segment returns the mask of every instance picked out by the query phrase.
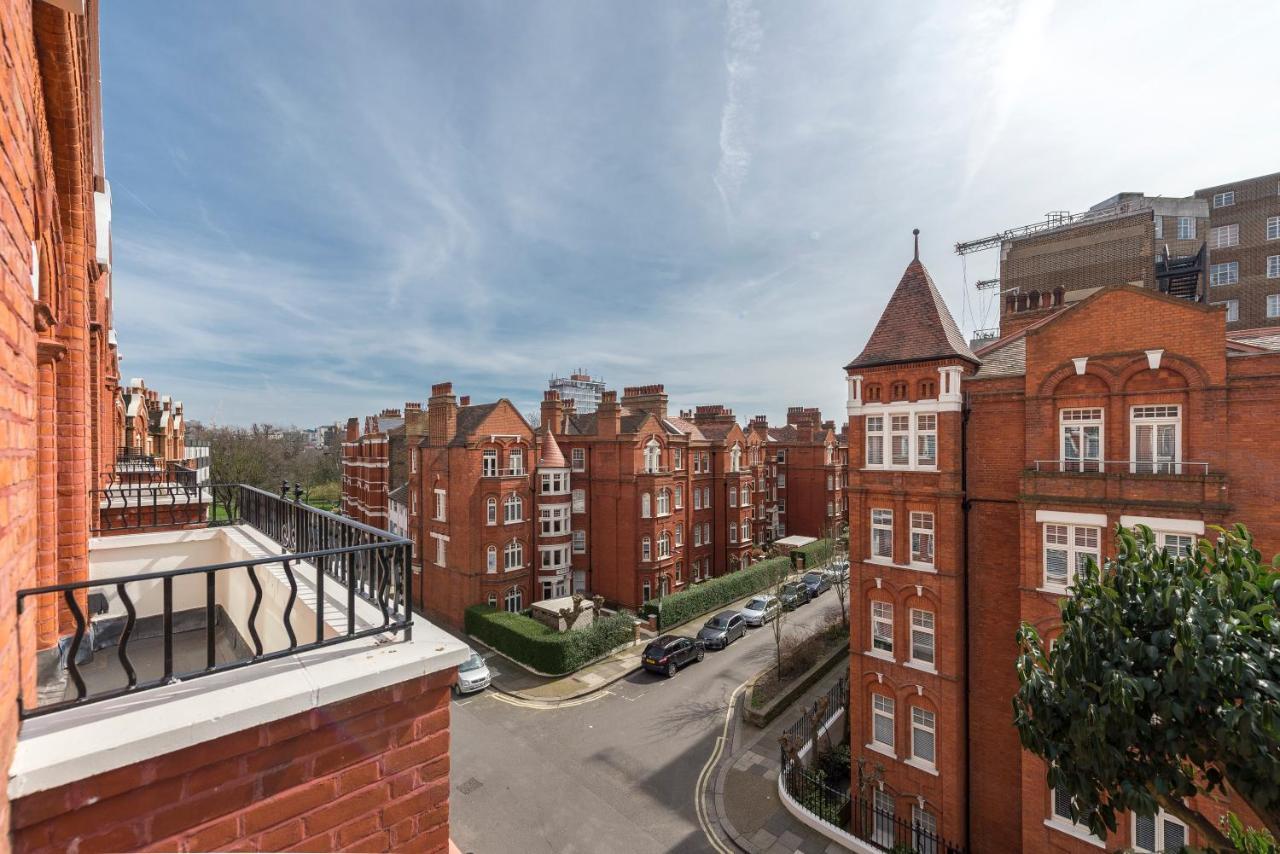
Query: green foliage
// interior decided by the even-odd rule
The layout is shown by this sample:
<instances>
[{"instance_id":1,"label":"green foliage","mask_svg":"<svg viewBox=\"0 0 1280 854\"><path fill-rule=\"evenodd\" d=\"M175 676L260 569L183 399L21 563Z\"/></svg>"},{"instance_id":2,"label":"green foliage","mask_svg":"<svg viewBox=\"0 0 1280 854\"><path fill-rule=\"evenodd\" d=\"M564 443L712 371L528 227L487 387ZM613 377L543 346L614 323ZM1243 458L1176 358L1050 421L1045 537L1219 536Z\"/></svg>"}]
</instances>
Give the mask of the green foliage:
<instances>
[{"instance_id":1,"label":"green foliage","mask_svg":"<svg viewBox=\"0 0 1280 854\"><path fill-rule=\"evenodd\" d=\"M764 590L776 582L780 573L785 574L790 568L790 561L783 556L760 561L746 568L710 580L662 598L660 612L657 600L646 601L640 608L642 617L660 613L660 629L675 626L741 598Z\"/></svg>"},{"instance_id":2,"label":"green foliage","mask_svg":"<svg viewBox=\"0 0 1280 854\"><path fill-rule=\"evenodd\" d=\"M597 619L590 627L561 633L551 629L529 616L497 610L487 605L477 605L466 609L464 621L465 631L511 658L543 673L557 675L572 672L633 639L633 617L625 612Z\"/></svg>"},{"instance_id":3,"label":"green foliage","mask_svg":"<svg viewBox=\"0 0 1280 854\"><path fill-rule=\"evenodd\" d=\"M834 544L832 539L821 539L791 551L804 555L804 564L806 569L812 569L823 565L830 561L833 551Z\"/></svg>"},{"instance_id":4,"label":"green foliage","mask_svg":"<svg viewBox=\"0 0 1280 854\"><path fill-rule=\"evenodd\" d=\"M1272 834L1266 830L1250 829L1245 827L1242 821L1232 812L1222 818L1221 824L1232 846L1241 854L1274 854L1278 849L1276 841Z\"/></svg>"},{"instance_id":5,"label":"green foliage","mask_svg":"<svg viewBox=\"0 0 1280 854\"><path fill-rule=\"evenodd\" d=\"M1204 835L1226 840L1209 821L1185 805L1183 800L1202 792L1225 792L1228 784L1273 829L1280 813L1280 571L1263 564L1247 530L1240 525L1211 542L1202 539L1193 555L1174 557L1155 545L1150 529L1117 530L1118 555L1101 569L1091 563L1081 572L1060 604L1063 629L1050 652L1032 626L1024 624L1017 634L1022 651L1016 666L1021 685L1013 702L1014 718L1023 746L1049 762L1048 784L1072 793L1073 809L1094 833L1116 829L1116 815L1128 810L1149 816L1162 806L1196 825Z\"/></svg>"}]
</instances>

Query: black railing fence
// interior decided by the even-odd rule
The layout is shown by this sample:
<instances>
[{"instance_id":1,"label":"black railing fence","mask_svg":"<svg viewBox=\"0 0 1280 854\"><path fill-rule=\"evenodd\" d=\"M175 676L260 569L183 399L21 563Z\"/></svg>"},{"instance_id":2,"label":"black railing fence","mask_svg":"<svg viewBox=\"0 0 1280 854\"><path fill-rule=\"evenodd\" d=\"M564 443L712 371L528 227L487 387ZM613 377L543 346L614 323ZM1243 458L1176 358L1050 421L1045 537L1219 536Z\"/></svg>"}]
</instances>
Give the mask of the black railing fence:
<instances>
[{"instance_id":1,"label":"black railing fence","mask_svg":"<svg viewBox=\"0 0 1280 854\"><path fill-rule=\"evenodd\" d=\"M784 732L780 747L781 777L785 790L802 808L821 821L852 835L879 850L896 854L964 854L964 848L951 843L936 833L936 821L931 816L913 814L911 819L896 815L892 808L885 808L845 787L832 787L816 768L818 750L827 745L826 736L816 732L842 712L847 713L849 698L847 677L839 680ZM798 755L806 744L812 746L807 759Z\"/></svg>"},{"instance_id":2,"label":"black railing fence","mask_svg":"<svg viewBox=\"0 0 1280 854\"><path fill-rule=\"evenodd\" d=\"M20 717L28 718L292 655L300 652L385 633L401 633L407 641L411 636L411 541L359 523L246 485L219 485L206 490L215 501L210 524L244 524L268 536L281 546L282 554L246 560L30 588L16 592L19 614L42 596L51 605L61 600L75 625L75 631L60 647L60 657L71 686L69 698L41 703L22 690L19 699ZM218 661L217 644L219 618L218 581L248 584L252 589L252 603L245 623L247 656ZM106 652L108 644L98 646L103 636L117 637L114 651L127 684L91 692L80 670L85 642ZM140 679L129 646L142 627L161 640L163 664L159 678ZM204 633L203 666L179 672L175 666L175 622ZM298 606L300 571L303 563L320 571L310 573L314 621L300 633L292 616ZM282 580L290 592L281 608L266 610L263 582L270 575ZM282 647L267 649L260 631L264 620L276 620L288 640ZM356 597L373 606L372 620L357 619ZM139 614L139 606L158 601L157 613ZM186 605L198 600L197 608L175 609L175 595Z\"/></svg>"}]
</instances>

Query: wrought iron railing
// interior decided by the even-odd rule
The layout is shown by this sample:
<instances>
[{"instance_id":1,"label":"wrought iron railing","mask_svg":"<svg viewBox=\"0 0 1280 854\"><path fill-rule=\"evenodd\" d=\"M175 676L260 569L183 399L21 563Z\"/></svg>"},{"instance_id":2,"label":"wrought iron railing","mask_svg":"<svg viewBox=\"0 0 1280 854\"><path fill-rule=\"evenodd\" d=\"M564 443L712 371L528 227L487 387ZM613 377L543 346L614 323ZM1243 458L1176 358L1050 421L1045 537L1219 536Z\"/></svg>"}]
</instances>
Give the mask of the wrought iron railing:
<instances>
[{"instance_id":1,"label":"wrought iron railing","mask_svg":"<svg viewBox=\"0 0 1280 854\"><path fill-rule=\"evenodd\" d=\"M922 817L913 815L911 820L898 816L892 809L885 809L849 789L833 787L815 769L820 738L815 738L821 728L832 726L837 715L848 713L849 685L846 676L833 685L826 695L815 700L811 708L786 730L780 741L780 778L786 792L801 808L820 821L857 838L879 850L896 854L909 851L918 854L964 854L963 847L950 842L936 832L936 825L927 825ZM810 746L808 765L802 755L805 744Z\"/></svg>"},{"instance_id":2,"label":"wrought iron railing","mask_svg":"<svg viewBox=\"0 0 1280 854\"><path fill-rule=\"evenodd\" d=\"M19 614L41 596L51 605L60 599L76 628L58 652L74 692L71 698L40 704L22 689L19 698L19 716L28 718L289 656L317 648L388 633L399 633L410 640L412 629L411 541L301 503L300 489L292 500L245 485L222 485L209 491L217 508L210 524L242 524L255 529L278 543L284 554L210 565L102 578L19 590L16 595ZM124 613L102 618L124 621L114 652L125 675L125 686L90 692L80 669L80 656L94 614L108 610L106 593L113 593ZM175 582L188 578L203 579L203 624L190 631L204 631L204 667L180 672L175 669ZM161 587L160 630L163 663L160 677L142 681L130 656L130 644L142 618L129 585L158 581ZM216 645L218 618L217 580L228 577L252 587L252 602L246 622L248 655L231 661L218 661ZM267 649L258 626L265 619L263 579L278 566L290 591L280 613L275 616L289 641L281 648ZM298 606L300 577L314 589L314 639L299 638L292 616ZM357 619L357 598L372 606L367 619ZM326 589L326 579L337 583L341 589Z\"/></svg>"},{"instance_id":3,"label":"wrought iron railing","mask_svg":"<svg viewBox=\"0 0 1280 854\"><path fill-rule=\"evenodd\" d=\"M1087 474L1110 473L1180 475L1200 476L1209 474L1209 463L1196 461L1153 461L1078 459L1058 459L1054 460L1037 460L1032 464L1036 473L1083 473Z\"/></svg>"}]
</instances>

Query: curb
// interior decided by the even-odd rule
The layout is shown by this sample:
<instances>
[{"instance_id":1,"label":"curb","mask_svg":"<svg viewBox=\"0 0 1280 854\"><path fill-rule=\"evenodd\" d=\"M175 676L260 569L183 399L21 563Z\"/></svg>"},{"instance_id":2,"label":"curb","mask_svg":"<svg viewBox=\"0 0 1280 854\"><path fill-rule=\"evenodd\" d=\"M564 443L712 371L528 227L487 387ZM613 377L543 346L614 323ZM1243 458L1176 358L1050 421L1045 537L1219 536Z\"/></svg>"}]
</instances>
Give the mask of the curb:
<instances>
[{"instance_id":1,"label":"curb","mask_svg":"<svg viewBox=\"0 0 1280 854\"><path fill-rule=\"evenodd\" d=\"M636 666L606 680L599 684L562 697L552 699L527 694L522 691L501 688L496 682L491 682L489 688L495 692L527 702L542 703L552 707L564 702L579 699L602 690L643 668L638 663ZM468 640L472 641L489 650L507 662L531 674L548 678L566 678L573 674L565 674L560 677L555 677L540 673L507 656L502 652L473 636L467 635Z\"/></svg>"},{"instance_id":2,"label":"curb","mask_svg":"<svg viewBox=\"0 0 1280 854\"><path fill-rule=\"evenodd\" d=\"M743 836L728 819L724 801L725 782L729 771L739 755L747 746L741 746L735 751L723 755L717 769L711 798L715 821L726 836L742 851L752 854L763 854L760 849ZM732 716L730 743L736 744L743 723L741 717L741 707ZM746 702L746 692L736 701L740 704ZM753 746L759 738L751 740Z\"/></svg>"}]
</instances>

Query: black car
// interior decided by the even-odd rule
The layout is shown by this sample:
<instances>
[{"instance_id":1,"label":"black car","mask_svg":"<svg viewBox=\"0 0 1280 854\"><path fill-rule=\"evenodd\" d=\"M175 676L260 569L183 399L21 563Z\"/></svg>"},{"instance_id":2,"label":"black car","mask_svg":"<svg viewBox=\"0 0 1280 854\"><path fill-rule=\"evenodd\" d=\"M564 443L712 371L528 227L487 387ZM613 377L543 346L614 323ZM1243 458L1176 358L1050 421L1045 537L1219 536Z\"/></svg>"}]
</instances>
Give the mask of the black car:
<instances>
[{"instance_id":1,"label":"black car","mask_svg":"<svg viewBox=\"0 0 1280 854\"><path fill-rule=\"evenodd\" d=\"M779 596L782 606L786 610L791 610L808 603L812 598L806 585L802 582L788 582L782 586Z\"/></svg>"},{"instance_id":2,"label":"black car","mask_svg":"<svg viewBox=\"0 0 1280 854\"><path fill-rule=\"evenodd\" d=\"M815 598L823 592L829 589L832 583L831 577L827 573L819 571L809 571L803 575L801 581L808 590L811 598Z\"/></svg>"},{"instance_id":3,"label":"black car","mask_svg":"<svg viewBox=\"0 0 1280 854\"><path fill-rule=\"evenodd\" d=\"M705 654L703 641L672 635L664 635L654 640L645 648L642 660L644 669L654 672L664 673L668 676L674 676L679 668L693 661L701 661Z\"/></svg>"},{"instance_id":4,"label":"black car","mask_svg":"<svg viewBox=\"0 0 1280 854\"><path fill-rule=\"evenodd\" d=\"M747 628L745 619L736 611L724 611L712 617L698 633L697 639L702 641L707 648L718 649L724 649L735 639L745 636Z\"/></svg>"}]
</instances>

